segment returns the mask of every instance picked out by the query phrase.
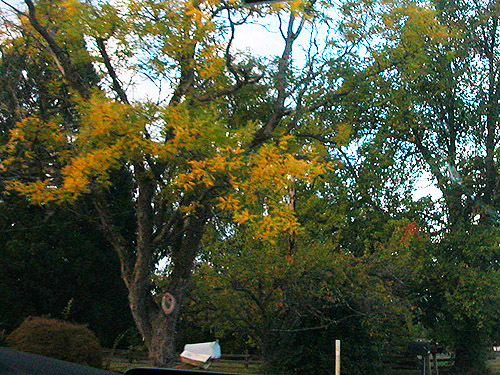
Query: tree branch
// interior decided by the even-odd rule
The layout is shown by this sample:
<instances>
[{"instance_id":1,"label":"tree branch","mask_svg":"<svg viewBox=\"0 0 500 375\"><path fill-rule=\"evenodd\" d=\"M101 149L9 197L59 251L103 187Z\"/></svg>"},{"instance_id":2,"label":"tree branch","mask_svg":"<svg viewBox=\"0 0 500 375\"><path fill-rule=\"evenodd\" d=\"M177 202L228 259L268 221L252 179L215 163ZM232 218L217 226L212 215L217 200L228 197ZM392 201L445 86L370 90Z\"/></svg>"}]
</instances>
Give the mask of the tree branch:
<instances>
[{"instance_id":1,"label":"tree branch","mask_svg":"<svg viewBox=\"0 0 500 375\"><path fill-rule=\"evenodd\" d=\"M119 80L115 70L111 62L111 60L106 50L105 41L103 38L96 38L97 46L107 70L110 77L111 77L114 90L122 102L126 104L130 104L128 98L125 92L122 87L121 83Z\"/></svg>"},{"instance_id":2,"label":"tree branch","mask_svg":"<svg viewBox=\"0 0 500 375\"><path fill-rule=\"evenodd\" d=\"M64 77L68 82L72 88L76 90L83 98L88 98L90 94L89 91L89 87L84 83L79 75L74 68L69 57L64 50L60 47L52 36L45 27L41 25L37 17L35 6L32 0L24 0L28 8L28 19L33 27L47 43L49 51L53 57L56 64Z\"/></svg>"},{"instance_id":3,"label":"tree branch","mask_svg":"<svg viewBox=\"0 0 500 375\"><path fill-rule=\"evenodd\" d=\"M113 222L110 214L103 203L97 198L93 198L92 201L98 213L102 228L107 238L113 246L118 255L120 261L122 278L127 288L129 288L132 280L133 260L129 249L129 245Z\"/></svg>"}]
</instances>

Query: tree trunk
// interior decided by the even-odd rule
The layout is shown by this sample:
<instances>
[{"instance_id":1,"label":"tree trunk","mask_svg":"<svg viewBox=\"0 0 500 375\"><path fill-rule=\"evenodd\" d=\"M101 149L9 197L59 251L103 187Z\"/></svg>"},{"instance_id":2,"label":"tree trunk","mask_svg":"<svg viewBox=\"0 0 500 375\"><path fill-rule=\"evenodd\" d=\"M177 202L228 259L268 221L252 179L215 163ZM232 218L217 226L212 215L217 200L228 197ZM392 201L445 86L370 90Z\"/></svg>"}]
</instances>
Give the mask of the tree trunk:
<instances>
[{"instance_id":1,"label":"tree trunk","mask_svg":"<svg viewBox=\"0 0 500 375\"><path fill-rule=\"evenodd\" d=\"M175 280L178 286L177 290L168 290L166 294L172 297L173 303L173 310L164 311L161 302L156 301L151 293L151 285L140 287L131 286L129 290L129 298L130 308L138 329L148 350L150 359L152 360L155 366L170 366L177 360L174 343L175 327L188 286L189 279Z\"/></svg>"},{"instance_id":2,"label":"tree trunk","mask_svg":"<svg viewBox=\"0 0 500 375\"><path fill-rule=\"evenodd\" d=\"M460 337L460 341L456 343L455 352L455 363L452 372L453 375L483 375L489 373L486 364L486 346L483 335L475 327L473 323L470 326L461 330L457 333L455 337Z\"/></svg>"},{"instance_id":3,"label":"tree trunk","mask_svg":"<svg viewBox=\"0 0 500 375\"><path fill-rule=\"evenodd\" d=\"M137 288L131 287L129 295L130 308L138 329L148 350L149 356L155 366L164 367L171 366L177 360L174 343L175 329L187 287L187 283L177 283L180 287L177 291L172 290L167 294L173 297L174 303L172 311L163 311L161 304L154 300L149 288Z\"/></svg>"},{"instance_id":4,"label":"tree trunk","mask_svg":"<svg viewBox=\"0 0 500 375\"><path fill-rule=\"evenodd\" d=\"M177 312L166 316L162 311L159 311L157 315L153 320L152 325L152 335L150 344L148 348L149 352L149 356L155 366L170 366L178 359L176 355L174 342L175 336L175 331L178 315L178 309Z\"/></svg>"},{"instance_id":5,"label":"tree trunk","mask_svg":"<svg viewBox=\"0 0 500 375\"><path fill-rule=\"evenodd\" d=\"M152 295L153 287L150 276L154 271L149 262L136 261L134 272L135 278L129 285L129 301L131 310L138 329L143 338L151 359L155 366L167 367L172 365L177 359L174 343L176 323L180 313L183 302L186 296L195 259L208 216L208 212L200 212L195 216L181 218L173 228L174 234L169 244L171 251L171 271L162 294ZM140 259L139 252L136 259Z\"/></svg>"}]
</instances>

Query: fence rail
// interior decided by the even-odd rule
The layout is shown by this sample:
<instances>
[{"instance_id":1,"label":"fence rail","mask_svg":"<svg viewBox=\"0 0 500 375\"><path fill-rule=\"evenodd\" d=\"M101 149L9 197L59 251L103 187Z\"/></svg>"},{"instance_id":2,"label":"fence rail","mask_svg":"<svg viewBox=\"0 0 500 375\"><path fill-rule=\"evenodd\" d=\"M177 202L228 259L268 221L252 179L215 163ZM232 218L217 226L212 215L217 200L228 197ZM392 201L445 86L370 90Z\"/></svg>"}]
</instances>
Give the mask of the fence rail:
<instances>
[{"instance_id":1,"label":"fence rail","mask_svg":"<svg viewBox=\"0 0 500 375\"><path fill-rule=\"evenodd\" d=\"M105 348L102 349L103 357L106 358L114 357L115 358L120 358L130 362L131 363L139 361L144 361L148 360L148 354L146 351L133 349L111 349ZM222 354L220 359L224 361L244 361L250 363L248 364L256 363L261 361L261 357L251 354Z\"/></svg>"},{"instance_id":2,"label":"fence rail","mask_svg":"<svg viewBox=\"0 0 500 375\"><path fill-rule=\"evenodd\" d=\"M138 362L142 365L149 360L147 351L132 348L130 349L103 349L103 362L109 366L112 360L117 360L123 363L131 365ZM230 353L228 354L223 354L220 359L214 362L214 365L231 367L234 363L238 362L238 366L248 369L252 366L262 364L262 357L252 354L236 354ZM422 361L417 358L408 358L401 354L394 354L384 358L384 367L396 370L408 370L418 368ZM452 354L438 354L437 359L440 368L446 369L448 367L453 365L454 357ZM500 358L500 351L492 351L488 351L488 359L494 359Z\"/></svg>"}]
</instances>

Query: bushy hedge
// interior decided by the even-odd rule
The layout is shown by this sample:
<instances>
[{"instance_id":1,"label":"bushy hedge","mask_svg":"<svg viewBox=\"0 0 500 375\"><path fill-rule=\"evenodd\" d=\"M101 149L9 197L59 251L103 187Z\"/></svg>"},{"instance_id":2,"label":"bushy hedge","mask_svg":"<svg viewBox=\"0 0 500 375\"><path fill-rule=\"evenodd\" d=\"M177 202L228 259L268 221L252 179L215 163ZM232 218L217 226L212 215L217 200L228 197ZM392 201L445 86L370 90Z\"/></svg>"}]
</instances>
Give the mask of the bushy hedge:
<instances>
[{"instance_id":1,"label":"bushy hedge","mask_svg":"<svg viewBox=\"0 0 500 375\"><path fill-rule=\"evenodd\" d=\"M29 317L16 329L7 337L7 343L11 348L31 353L59 359L94 367L102 367L102 356L101 347L95 334L84 325L78 325L55 319L36 317Z\"/></svg>"}]
</instances>

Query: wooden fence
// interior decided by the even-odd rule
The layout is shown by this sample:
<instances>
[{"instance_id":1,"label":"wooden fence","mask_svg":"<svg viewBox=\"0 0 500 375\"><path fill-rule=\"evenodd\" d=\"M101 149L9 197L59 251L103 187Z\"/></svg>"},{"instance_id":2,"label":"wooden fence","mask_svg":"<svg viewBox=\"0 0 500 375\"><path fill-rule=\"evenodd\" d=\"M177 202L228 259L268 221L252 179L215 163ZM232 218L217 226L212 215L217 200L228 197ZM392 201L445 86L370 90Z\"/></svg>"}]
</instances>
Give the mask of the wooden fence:
<instances>
[{"instance_id":1,"label":"wooden fence","mask_svg":"<svg viewBox=\"0 0 500 375\"><path fill-rule=\"evenodd\" d=\"M112 359L130 363L130 364L147 362L149 360L147 352L143 350L131 349L103 349L103 362L109 365ZM218 362L236 362L243 363L245 368L249 368L251 366L262 362L261 357L246 353L244 354L223 354Z\"/></svg>"},{"instance_id":2,"label":"wooden fence","mask_svg":"<svg viewBox=\"0 0 500 375\"><path fill-rule=\"evenodd\" d=\"M103 349L103 364L109 366L112 360L130 364L131 366L136 365L142 366L149 362L148 354L143 350L133 349ZM262 358L258 356L246 353L244 354L223 354L220 360L215 361L214 365L224 366L230 368L232 364L237 364L238 367L248 369L258 365L262 364ZM394 354L385 358L384 363L385 367L396 370L413 370L418 369L421 364L418 358L409 358L402 355ZM437 359L439 368L445 370L441 372L446 375L446 369L453 365L454 357L452 354L438 354ZM488 353L488 359L500 359L500 351L492 351Z\"/></svg>"}]
</instances>

